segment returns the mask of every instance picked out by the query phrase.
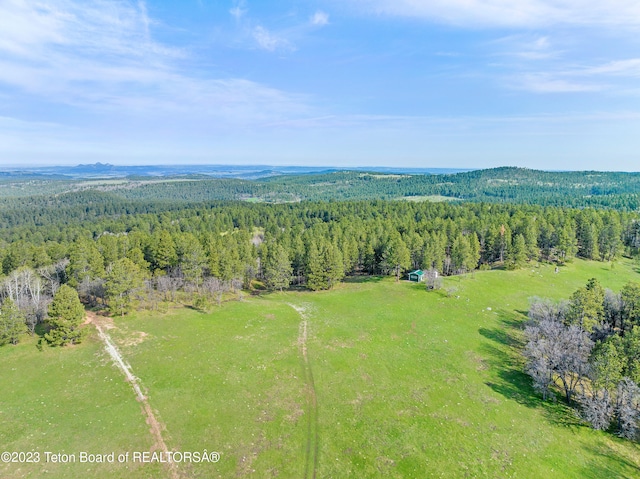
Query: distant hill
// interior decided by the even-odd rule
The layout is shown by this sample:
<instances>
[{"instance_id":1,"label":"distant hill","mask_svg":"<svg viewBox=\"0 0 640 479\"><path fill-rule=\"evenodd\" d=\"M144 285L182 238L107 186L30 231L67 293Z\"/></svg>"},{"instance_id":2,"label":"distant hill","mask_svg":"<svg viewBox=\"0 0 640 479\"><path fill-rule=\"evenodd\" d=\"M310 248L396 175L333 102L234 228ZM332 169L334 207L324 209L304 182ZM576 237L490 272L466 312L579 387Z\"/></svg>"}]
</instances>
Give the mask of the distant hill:
<instances>
[{"instance_id":1,"label":"distant hill","mask_svg":"<svg viewBox=\"0 0 640 479\"><path fill-rule=\"evenodd\" d=\"M257 165L141 165L133 166L115 165L97 162L93 164L82 164L75 166L62 166L0 169L0 175L10 173L14 175L31 175L35 174L58 175L79 179L84 178L124 178L132 176L139 177L147 176L156 177L163 177L193 175L204 175L221 178L257 179L275 176L292 175L321 174L330 172L350 170L355 171L372 171L391 174L445 174L468 171L468 169L434 168L403 168L381 167L361 167L353 168L331 167L281 166Z\"/></svg>"},{"instance_id":2,"label":"distant hill","mask_svg":"<svg viewBox=\"0 0 640 479\"><path fill-rule=\"evenodd\" d=\"M220 166L198 167L199 171L186 172L189 167L122 167L100 163L37 172L33 170L0 174L0 196L8 199L44 196L63 193L72 193L82 201L75 193L88 191L108 193L111 201L129 201L190 203L233 200L274 203L308 201L371 200L464 201L498 203L526 203L554 206L587 207L604 207L628 210L640 209L640 173L600 172L593 171L573 172L551 172L512 167L508 167L443 174L415 173L415 169L357 170L326 169L299 167L274 168L261 166ZM47 176L56 171L57 177ZM21 201L20 207L28 203Z\"/></svg>"}]
</instances>

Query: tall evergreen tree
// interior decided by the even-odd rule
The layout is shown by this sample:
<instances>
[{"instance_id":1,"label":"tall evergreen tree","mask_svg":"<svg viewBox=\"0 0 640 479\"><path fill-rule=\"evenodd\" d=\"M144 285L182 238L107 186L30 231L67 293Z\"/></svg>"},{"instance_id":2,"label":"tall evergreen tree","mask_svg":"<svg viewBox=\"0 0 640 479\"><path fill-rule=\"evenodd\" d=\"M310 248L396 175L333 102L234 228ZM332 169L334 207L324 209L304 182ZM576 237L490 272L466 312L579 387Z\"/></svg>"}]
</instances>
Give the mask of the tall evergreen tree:
<instances>
[{"instance_id":1,"label":"tall evergreen tree","mask_svg":"<svg viewBox=\"0 0 640 479\"><path fill-rule=\"evenodd\" d=\"M180 242L177 246L178 259L178 263L184 279L187 283L193 286L197 289L202 285L204 270L207 263L207 258L205 252L197 238L191 232L181 236Z\"/></svg>"},{"instance_id":2,"label":"tall evergreen tree","mask_svg":"<svg viewBox=\"0 0 640 479\"><path fill-rule=\"evenodd\" d=\"M508 269L512 269L513 270L521 268L525 265L527 258L527 249L525 239L522 234L517 234L515 238L507 255L505 263Z\"/></svg>"},{"instance_id":3,"label":"tall evergreen tree","mask_svg":"<svg viewBox=\"0 0 640 479\"><path fill-rule=\"evenodd\" d=\"M481 252L481 248L479 240L477 235L474 231L469 237L470 253L465 262L465 269L468 271L472 271L476 269L480 260Z\"/></svg>"},{"instance_id":4,"label":"tall evergreen tree","mask_svg":"<svg viewBox=\"0 0 640 479\"><path fill-rule=\"evenodd\" d=\"M410 252L399 233L395 232L389 239L384 249L382 261L386 271L395 273L396 281L399 281L401 273L410 266L411 259Z\"/></svg>"},{"instance_id":5,"label":"tall evergreen tree","mask_svg":"<svg viewBox=\"0 0 640 479\"><path fill-rule=\"evenodd\" d=\"M324 268L322 262L321 257L315 242L312 242L308 248L306 264L307 287L312 290L328 289L324 272Z\"/></svg>"},{"instance_id":6,"label":"tall evergreen tree","mask_svg":"<svg viewBox=\"0 0 640 479\"><path fill-rule=\"evenodd\" d=\"M318 249L314 241L310 244L307 259L307 286L312 290L330 289L338 283L344 276L344 267L341 253L335 244L327 241L323 241Z\"/></svg>"},{"instance_id":7,"label":"tall evergreen tree","mask_svg":"<svg viewBox=\"0 0 640 479\"><path fill-rule=\"evenodd\" d=\"M325 267L325 275L328 289L331 289L343 279L345 274L342 255L338 247L333 242L328 242L323 249L323 253L322 257Z\"/></svg>"},{"instance_id":8,"label":"tall evergreen tree","mask_svg":"<svg viewBox=\"0 0 640 479\"><path fill-rule=\"evenodd\" d=\"M108 301L110 311L115 314L119 314L123 316L125 313L130 312L134 305L136 291L142 290L144 278L143 273L136 264L126 257L115 262L112 266L108 274L105 286L106 290L106 297Z\"/></svg>"},{"instance_id":9,"label":"tall evergreen tree","mask_svg":"<svg viewBox=\"0 0 640 479\"><path fill-rule=\"evenodd\" d=\"M605 318L604 302L605 298L605 291L596 279L592 278L588 282L586 286L575 291L571 297L569 310L567 318L570 323L578 325L583 329L589 333L593 332L595 326L603 322Z\"/></svg>"},{"instance_id":10,"label":"tall evergreen tree","mask_svg":"<svg viewBox=\"0 0 640 479\"><path fill-rule=\"evenodd\" d=\"M451 266L454 273L467 271L467 267L470 262L471 250L468 239L460 233L454 240L451 249Z\"/></svg>"},{"instance_id":11,"label":"tall evergreen tree","mask_svg":"<svg viewBox=\"0 0 640 479\"><path fill-rule=\"evenodd\" d=\"M0 346L6 344L10 343L14 345L18 343L21 335L27 331L24 314L20 311L12 299L8 297L5 298L0 307Z\"/></svg>"},{"instance_id":12,"label":"tall evergreen tree","mask_svg":"<svg viewBox=\"0 0 640 479\"><path fill-rule=\"evenodd\" d=\"M640 283L634 282L629 282L621 289L621 298L623 307L622 310L622 326L623 330L631 329L634 326L640 326Z\"/></svg>"},{"instance_id":13,"label":"tall evergreen tree","mask_svg":"<svg viewBox=\"0 0 640 479\"><path fill-rule=\"evenodd\" d=\"M268 250L264 266L264 271L265 281L268 289L281 291L289 286L292 274L292 268L287 251L283 245L279 244L272 244Z\"/></svg>"},{"instance_id":14,"label":"tall evergreen tree","mask_svg":"<svg viewBox=\"0 0 640 479\"><path fill-rule=\"evenodd\" d=\"M45 334L45 339L53 346L62 346L70 343L75 344L81 342L83 335L83 331L80 327L84 317L84 309L75 290L67 285L62 285L57 291L49 308L48 315L49 315L48 322L51 328L49 332Z\"/></svg>"},{"instance_id":15,"label":"tall evergreen tree","mask_svg":"<svg viewBox=\"0 0 640 479\"><path fill-rule=\"evenodd\" d=\"M146 260L150 262L154 270L162 270L166 272L172 267L177 264L178 257L175 242L173 238L169 232L163 229L155 232L152 237L147 252Z\"/></svg>"},{"instance_id":16,"label":"tall evergreen tree","mask_svg":"<svg viewBox=\"0 0 640 479\"><path fill-rule=\"evenodd\" d=\"M569 261L574 257L577 251L577 242L574 230L573 229L570 224L566 224L560 228L557 241L557 248L558 260L562 263Z\"/></svg>"},{"instance_id":17,"label":"tall evergreen tree","mask_svg":"<svg viewBox=\"0 0 640 479\"><path fill-rule=\"evenodd\" d=\"M67 270L67 274L69 278L69 284L74 287L78 287L81 283L95 280L95 279L104 277L104 260L94 242L84 238L79 238L71 247L69 254L69 264Z\"/></svg>"}]
</instances>

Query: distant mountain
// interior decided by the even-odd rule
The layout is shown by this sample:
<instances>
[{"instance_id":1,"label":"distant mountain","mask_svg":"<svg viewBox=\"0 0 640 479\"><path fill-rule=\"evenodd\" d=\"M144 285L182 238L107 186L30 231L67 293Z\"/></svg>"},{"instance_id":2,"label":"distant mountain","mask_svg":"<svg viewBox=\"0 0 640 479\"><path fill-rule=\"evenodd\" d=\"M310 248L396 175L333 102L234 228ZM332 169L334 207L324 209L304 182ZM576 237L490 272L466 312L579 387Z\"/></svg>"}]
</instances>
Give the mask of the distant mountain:
<instances>
[{"instance_id":1,"label":"distant mountain","mask_svg":"<svg viewBox=\"0 0 640 479\"><path fill-rule=\"evenodd\" d=\"M88 165L81 164L70 168L67 170L71 171L73 176L83 175L88 175L92 176L99 175L111 176L112 174L117 168L113 165L107 163L105 164L99 162L94 164L86 164Z\"/></svg>"}]
</instances>

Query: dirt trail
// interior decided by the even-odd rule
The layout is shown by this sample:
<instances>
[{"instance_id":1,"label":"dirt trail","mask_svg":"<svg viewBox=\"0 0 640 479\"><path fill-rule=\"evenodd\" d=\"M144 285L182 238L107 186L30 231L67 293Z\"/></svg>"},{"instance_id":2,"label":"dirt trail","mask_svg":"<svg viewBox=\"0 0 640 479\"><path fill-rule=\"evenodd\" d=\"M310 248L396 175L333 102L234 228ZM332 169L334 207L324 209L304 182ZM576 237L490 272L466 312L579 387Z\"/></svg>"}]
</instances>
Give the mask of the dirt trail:
<instances>
[{"instance_id":1,"label":"dirt trail","mask_svg":"<svg viewBox=\"0 0 640 479\"><path fill-rule=\"evenodd\" d=\"M318 411L317 398L313 376L312 368L309 362L307 347L308 331L308 321L306 311L304 307L288 303L288 305L298 312L302 320L299 327L298 345L299 345L302 357L303 368L307 394L307 427L306 450L304 477L305 479L316 478L316 474L318 457Z\"/></svg>"},{"instance_id":2,"label":"dirt trail","mask_svg":"<svg viewBox=\"0 0 640 479\"><path fill-rule=\"evenodd\" d=\"M159 450L163 452L170 452L162 436L163 425L155 416L147 398L142 391L139 380L132 372L131 367L123 358L121 354L105 330L114 328L112 318L99 316L92 312L86 311L87 319L84 323L92 323L96 328L101 339L105 345L105 349L111 357L116 365L123 373L135 392L138 400L142 405L147 424L150 426L150 431L155 441L151 451ZM173 479L180 479L177 469L176 464L172 462L165 462Z\"/></svg>"}]
</instances>

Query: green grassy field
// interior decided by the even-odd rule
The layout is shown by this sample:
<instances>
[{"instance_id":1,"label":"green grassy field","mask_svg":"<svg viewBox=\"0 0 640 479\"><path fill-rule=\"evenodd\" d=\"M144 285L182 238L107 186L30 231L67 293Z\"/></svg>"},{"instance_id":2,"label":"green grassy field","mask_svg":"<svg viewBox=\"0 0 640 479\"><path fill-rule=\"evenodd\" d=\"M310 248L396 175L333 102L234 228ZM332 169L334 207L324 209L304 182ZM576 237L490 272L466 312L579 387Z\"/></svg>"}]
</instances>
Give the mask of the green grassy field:
<instances>
[{"instance_id":1,"label":"green grassy field","mask_svg":"<svg viewBox=\"0 0 640 479\"><path fill-rule=\"evenodd\" d=\"M515 272L499 271L476 272L474 276L445 278L445 291L426 292L421 285L376 278L349 281L333 291L276 293L225 304L209 313L183 308L160 314L146 312L115 320L111 335L142 384L150 404L165 427L163 435L168 448L178 451L220 451L218 464L179 464L178 471L182 477L297 477L301 478L430 477L638 477L640 473L640 447L586 427L561 403L541 402L523 372L519 352L523 324L530 296L565 298L590 278L597 277L604 286L618 291L627 280L640 278L631 262L620 262L612 270L608 264L577 261L555 273L552 266L533 267ZM0 443L5 450L118 452L148 450L153 441L133 391L111 363L94 334L85 344L70 349L37 351L34 342L1 348ZM0 464L0 477L57 477L172 477L160 464L40 464Z\"/></svg>"}]
</instances>

